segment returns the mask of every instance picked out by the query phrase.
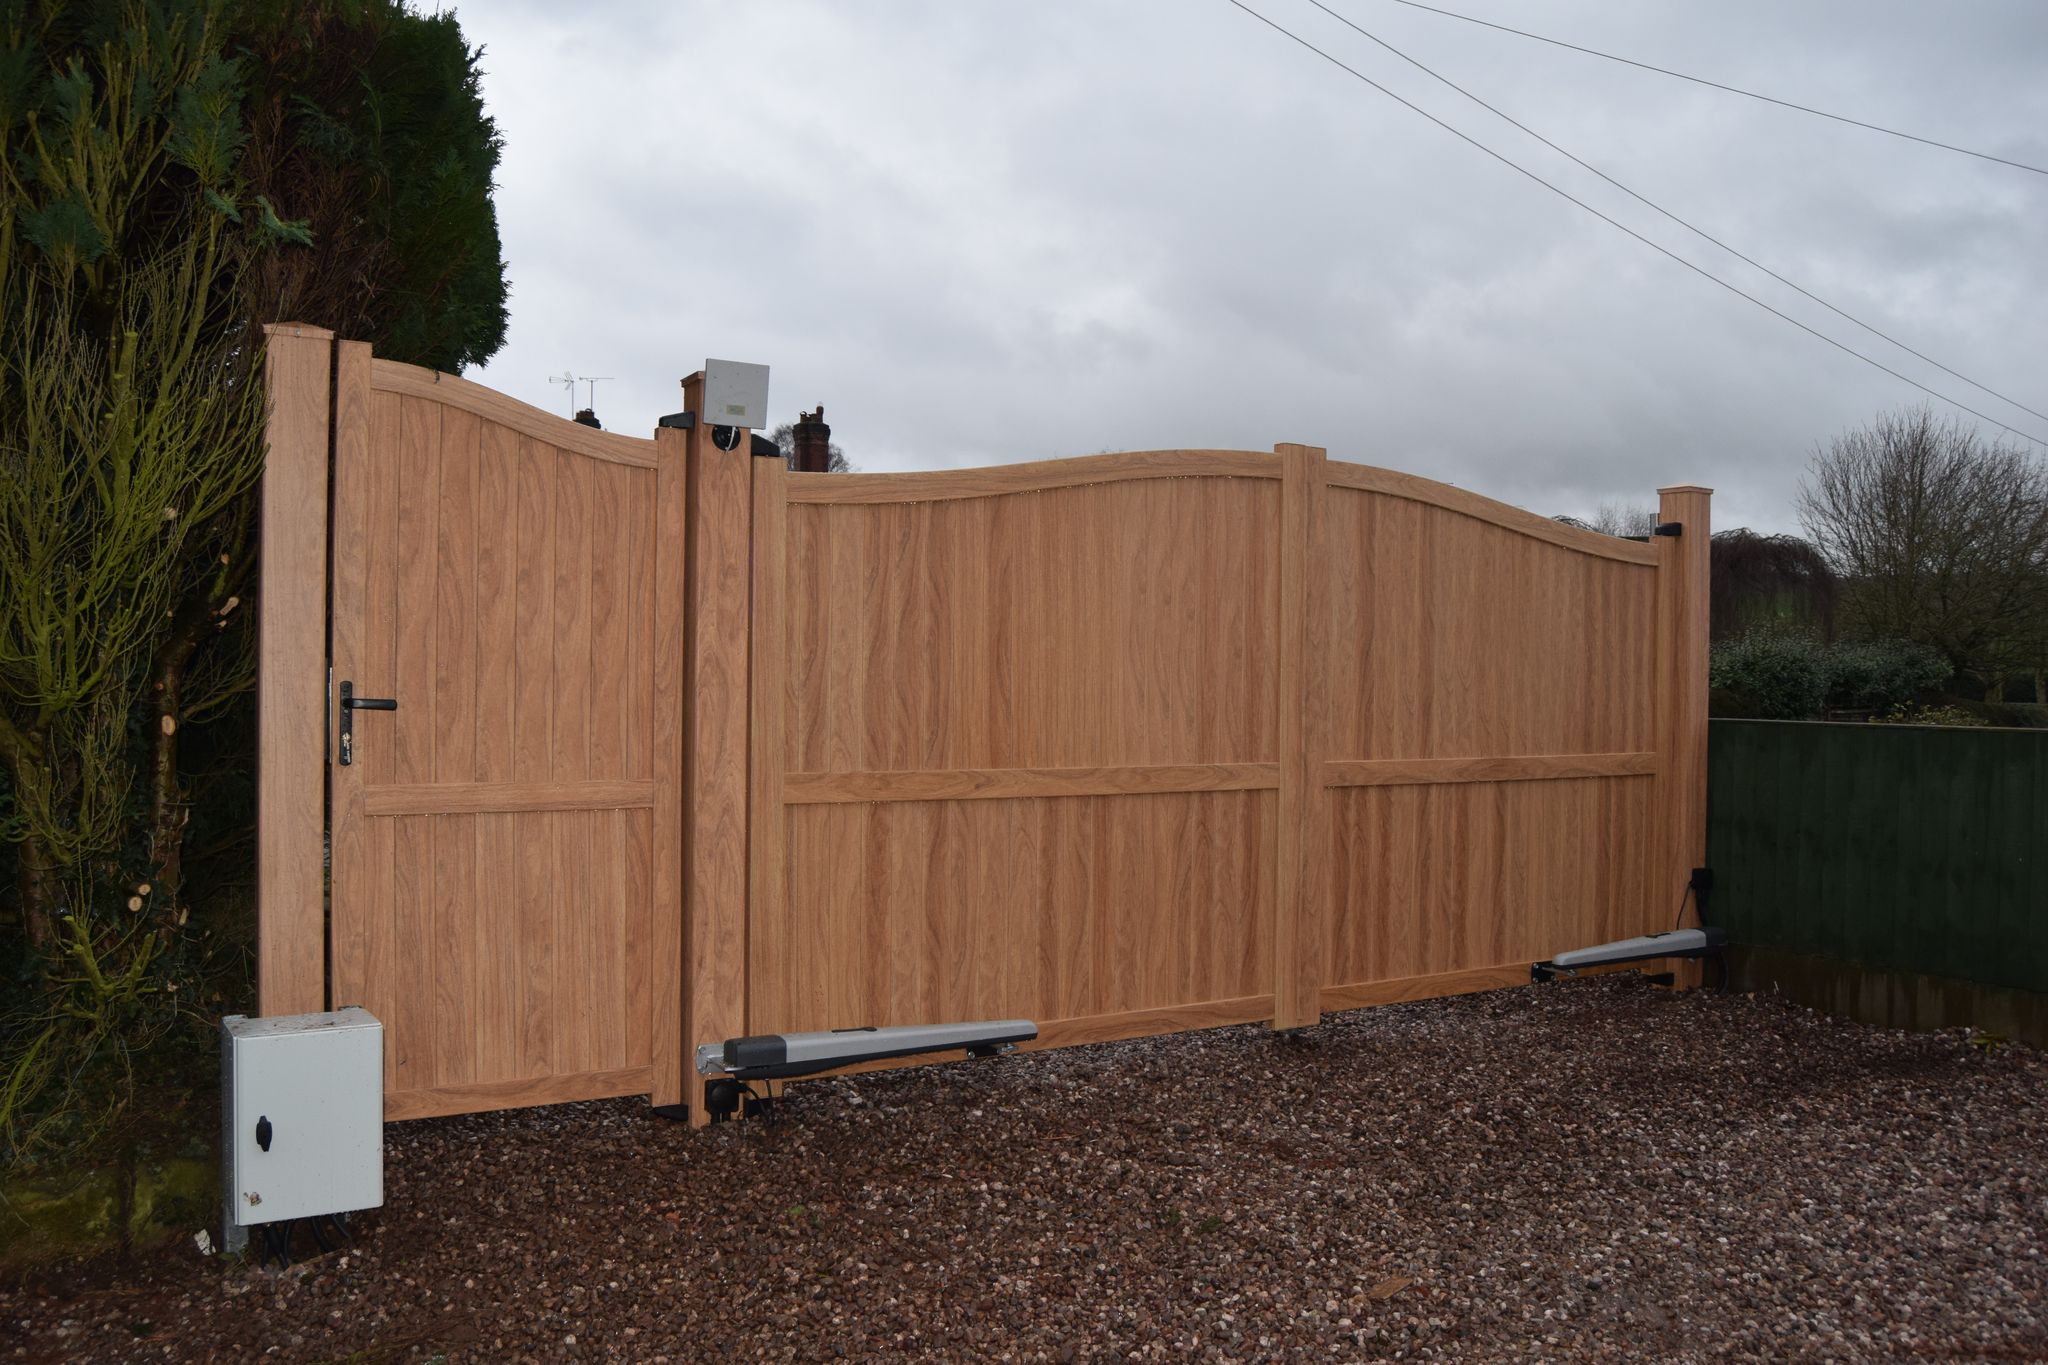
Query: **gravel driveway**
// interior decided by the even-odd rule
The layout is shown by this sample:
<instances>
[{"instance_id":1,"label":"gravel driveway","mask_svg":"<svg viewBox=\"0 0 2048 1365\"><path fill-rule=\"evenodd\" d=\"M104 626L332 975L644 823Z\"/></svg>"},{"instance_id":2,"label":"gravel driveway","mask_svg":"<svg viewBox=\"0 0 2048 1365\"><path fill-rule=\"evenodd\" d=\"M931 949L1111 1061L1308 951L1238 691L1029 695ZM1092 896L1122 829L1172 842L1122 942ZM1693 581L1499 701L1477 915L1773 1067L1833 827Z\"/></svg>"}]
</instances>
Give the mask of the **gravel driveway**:
<instances>
[{"instance_id":1,"label":"gravel driveway","mask_svg":"<svg viewBox=\"0 0 2048 1365\"><path fill-rule=\"evenodd\" d=\"M2017 1046L1980 1050L1955 1033L1908 1036L1830 1020L1762 998L1664 994L1625 975L1356 1012L1293 1040L1243 1028L795 1086L779 1124L735 1124L694 1135L627 1100L391 1127L386 1209L360 1219L355 1247L279 1274L222 1266L182 1244L129 1268L89 1268L0 1290L0 1354L29 1359L547 1360L568 1359L1693 1359L2048 1360L2048 1058Z\"/></svg>"}]
</instances>

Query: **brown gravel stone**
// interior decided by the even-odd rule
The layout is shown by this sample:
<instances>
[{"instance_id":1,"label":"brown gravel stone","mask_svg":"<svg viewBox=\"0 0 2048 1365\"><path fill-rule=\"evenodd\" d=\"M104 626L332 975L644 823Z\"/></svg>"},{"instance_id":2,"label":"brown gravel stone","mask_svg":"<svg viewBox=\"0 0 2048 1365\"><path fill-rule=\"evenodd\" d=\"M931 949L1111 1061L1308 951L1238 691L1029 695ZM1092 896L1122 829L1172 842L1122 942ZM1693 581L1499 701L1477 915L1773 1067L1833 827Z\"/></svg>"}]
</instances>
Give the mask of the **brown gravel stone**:
<instances>
[{"instance_id":1,"label":"brown gravel stone","mask_svg":"<svg viewBox=\"0 0 2048 1365\"><path fill-rule=\"evenodd\" d=\"M1296 1040L1243 1028L793 1086L780 1123L731 1125L695 1134L625 1101L401 1124L388 1129L387 1207L359 1218L355 1245L281 1274L204 1258L185 1243L136 1261L43 1272L0 1289L0 1360L954 1360L2048 1360L2048 1058L2015 1045L1985 1054L1955 1034L1907 1035L1842 1023L1764 999L1659 992L1629 976L1336 1015Z\"/></svg>"}]
</instances>

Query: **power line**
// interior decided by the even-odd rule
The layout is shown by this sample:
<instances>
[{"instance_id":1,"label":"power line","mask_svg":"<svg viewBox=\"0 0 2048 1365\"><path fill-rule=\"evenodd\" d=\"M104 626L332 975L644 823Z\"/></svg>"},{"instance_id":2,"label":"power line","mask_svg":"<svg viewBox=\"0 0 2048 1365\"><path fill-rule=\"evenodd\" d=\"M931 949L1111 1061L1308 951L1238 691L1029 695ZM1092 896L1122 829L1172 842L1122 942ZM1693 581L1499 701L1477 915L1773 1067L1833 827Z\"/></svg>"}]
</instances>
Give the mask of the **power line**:
<instances>
[{"instance_id":1,"label":"power line","mask_svg":"<svg viewBox=\"0 0 2048 1365\"><path fill-rule=\"evenodd\" d=\"M2047 415L1934 359L1841 308L1642 195L1480 97L1362 27L1320 0L1307 0L1310 4L1419 70L1492 113L1645 206L1812 301L1888 343L1947 374L2046 422Z\"/></svg>"},{"instance_id":2,"label":"power line","mask_svg":"<svg viewBox=\"0 0 2048 1365\"><path fill-rule=\"evenodd\" d=\"M1669 69L1422 3L1418 0L1394 0L1395 3L1679 79L1865 129L2042 175L2048 175L2048 169L2038 166L1940 141Z\"/></svg>"},{"instance_id":3,"label":"power line","mask_svg":"<svg viewBox=\"0 0 2048 1365\"><path fill-rule=\"evenodd\" d=\"M1814 337L1936 399L2041 447L2048 448L2048 441L2014 427L1927 386L1795 318L1650 239L1401 96L1239 0L1227 0L1233 6L1503 164L1689 270Z\"/></svg>"}]
</instances>

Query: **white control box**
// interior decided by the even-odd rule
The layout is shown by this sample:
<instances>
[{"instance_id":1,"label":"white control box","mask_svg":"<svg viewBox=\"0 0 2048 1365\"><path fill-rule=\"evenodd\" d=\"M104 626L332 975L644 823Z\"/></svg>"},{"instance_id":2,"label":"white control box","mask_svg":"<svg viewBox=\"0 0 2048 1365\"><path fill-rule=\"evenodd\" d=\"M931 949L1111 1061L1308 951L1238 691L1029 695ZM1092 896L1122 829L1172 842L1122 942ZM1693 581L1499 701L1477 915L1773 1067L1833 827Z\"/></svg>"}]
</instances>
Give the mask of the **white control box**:
<instances>
[{"instance_id":1,"label":"white control box","mask_svg":"<svg viewBox=\"0 0 2048 1365\"><path fill-rule=\"evenodd\" d=\"M707 358L704 364L703 405L705 410L699 419L707 425L735 427L762 430L766 419L769 383L769 367L764 365Z\"/></svg>"},{"instance_id":2,"label":"white control box","mask_svg":"<svg viewBox=\"0 0 2048 1365\"><path fill-rule=\"evenodd\" d=\"M335 1012L253 1019L234 1015L222 1020L224 1196L229 1229L376 1207L383 1203L383 1028L368 1011L352 1006Z\"/></svg>"}]
</instances>

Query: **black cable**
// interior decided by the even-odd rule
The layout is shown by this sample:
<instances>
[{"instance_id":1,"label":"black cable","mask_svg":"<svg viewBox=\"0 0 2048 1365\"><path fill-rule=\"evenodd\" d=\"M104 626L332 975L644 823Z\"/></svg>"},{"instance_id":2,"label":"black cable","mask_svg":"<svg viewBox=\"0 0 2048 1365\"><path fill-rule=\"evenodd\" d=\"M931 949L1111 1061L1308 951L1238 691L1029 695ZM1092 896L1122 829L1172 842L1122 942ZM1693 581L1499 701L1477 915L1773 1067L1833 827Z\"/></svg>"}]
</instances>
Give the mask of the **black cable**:
<instances>
[{"instance_id":1,"label":"black cable","mask_svg":"<svg viewBox=\"0 0 2048 1365\"><path fill-rule=\"evenodd\" d=\"M1936 399L2036 445L2048 448L2048 440L2027 433L1946 395L1821 332L1650 239L1401 96L1239 0L1227 2L1465 142L1689 270L1814 337Z\"/></svg>"},{"instance_id":2,"label":"black cable","mask_svg":"<svg viewBox=\"0 0 2048 1365\"><path fill-rule=\"evenodd\" d=\"M1693 888L1689 882L1686 888L1682 892L1672 930L1676 932L1682 925L1687 898L1693 894ZM1704 928L1704 922L1702 917L1702 928Z\"/></svg>"},{"instance_id":3,"label":"black cable","mask_svg":"<svg viewBox=\"0 0 2048 1365\"><path fill-rule=\"evenodd\" d=\"M1997 163L2041 175L2048 175L2047 168L1943 142L1662 67L1448 10L1414 0L1393 0L1399 4L1660 74L1944 150Z\"/></svg>"},{"instance_id":4,"label":"black cable","mask_svg":"<svg viewBox=\"0 0 2048 1365\"><path fill-rule=\"evenodd\" d=\"M1837 306L1637 192L1490 103L1331 8L1320 0L1307 0L1311 5L1580 166L1659 214L1844 319L1943 372L2046 422L2048 415L1965 375L1921 352Z\"/></svg>"}]
</instances>

